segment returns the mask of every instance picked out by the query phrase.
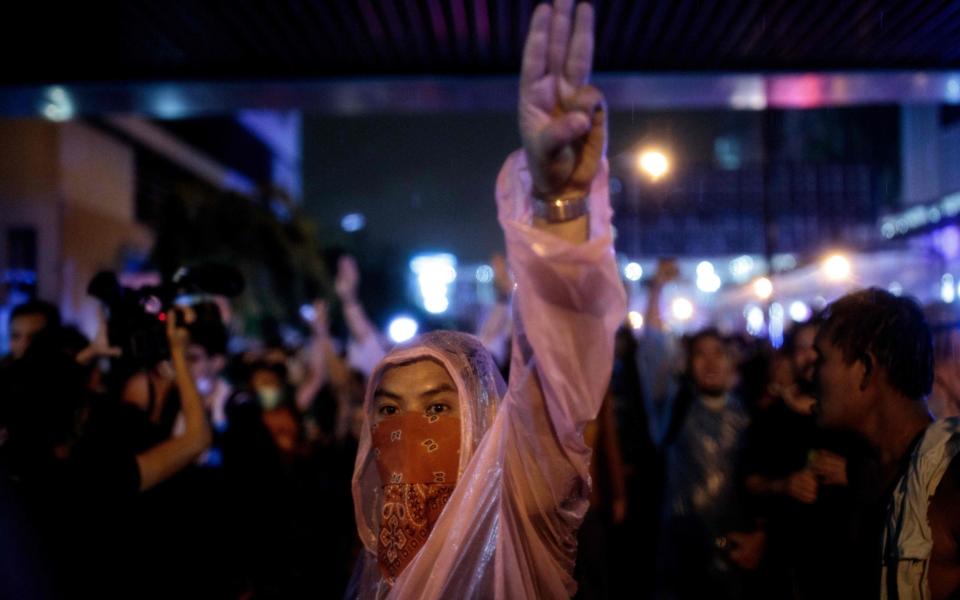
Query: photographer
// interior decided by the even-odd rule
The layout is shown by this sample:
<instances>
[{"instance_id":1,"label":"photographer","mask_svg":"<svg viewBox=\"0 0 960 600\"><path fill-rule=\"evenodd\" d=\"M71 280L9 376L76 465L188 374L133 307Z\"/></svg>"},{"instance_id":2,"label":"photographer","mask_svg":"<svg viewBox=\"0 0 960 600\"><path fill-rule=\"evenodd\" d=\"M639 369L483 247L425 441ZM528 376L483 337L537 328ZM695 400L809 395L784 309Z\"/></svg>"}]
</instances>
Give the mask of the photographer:
<instances>
[{"instance_id":1,"label":"photographer","mask_svg":"<svg viewBox=\"0 0 960 600\"><path fill-rule=\"evenodd\" d=\"M209 446L211 434L196 387L190 375L186 354L188 336L184 328L176 325L172 310L165 317L174 381L180 393L185 428L182 435L168 438L137 453L122 444L113 418L115 399L94 396L88 391L85 371L63 347L57 331L48 331L35 337L26 353L3 371L0 389L9 437L0 458L4 489L8 491L14 509L24 512L29 537L40 540L35 562L55 572L51 585L102 591L117 580L100 577L113 556L130 507L138 493L155 487L194 461Z\"/></svg>"}]
</instances>

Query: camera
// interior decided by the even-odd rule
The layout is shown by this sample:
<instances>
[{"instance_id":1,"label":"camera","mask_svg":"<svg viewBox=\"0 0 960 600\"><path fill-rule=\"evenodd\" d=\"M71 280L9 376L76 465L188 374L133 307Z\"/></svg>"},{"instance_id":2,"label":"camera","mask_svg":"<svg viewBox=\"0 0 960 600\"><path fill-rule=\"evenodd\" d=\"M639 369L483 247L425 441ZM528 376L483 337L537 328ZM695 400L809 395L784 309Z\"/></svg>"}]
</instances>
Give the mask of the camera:
<instances>
[{"instance_id":1,"label":"camera","mask_svg":"<svg viewBox=\"0 0 960 600\"><path fill-rule=\"evenodd\" d=\"M122 349L121 363L132 369L150 368L169 357L165 320L170 309L175 307L175 301L182 296L201 295L237 296L244 290L244 280L242 274L234 268L226 265L208 264L178 270L158 285L132 288L122 286L113 271L102 271L95 275L88 286L87 293L103 302L107 312L107 334L110 345ZM194 306L197 324L213 319L219 322L221 317L215 304L199 303Z\"/></svg>"}]
</instances>

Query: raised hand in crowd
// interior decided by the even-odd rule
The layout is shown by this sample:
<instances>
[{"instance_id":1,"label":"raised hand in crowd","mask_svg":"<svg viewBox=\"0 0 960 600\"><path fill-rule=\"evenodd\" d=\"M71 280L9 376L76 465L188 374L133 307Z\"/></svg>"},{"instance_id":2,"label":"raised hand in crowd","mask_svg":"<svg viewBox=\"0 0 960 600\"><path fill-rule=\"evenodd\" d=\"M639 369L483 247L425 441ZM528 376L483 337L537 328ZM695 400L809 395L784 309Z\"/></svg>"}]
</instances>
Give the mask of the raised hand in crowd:
<instances>
[{"instance_id":1,"label":"raised hand in crowd","mask_svg":"<svg viewBox=\"0 0 960 600\"><path fill-rule=\"evenodd\" d=\"M557 2L555 8L543 3L535 9L524 51L520 81L519 108L519 129L533 184L534 195L565 221L550 224L548 215L535 215L534 225L572 242L585 241L588 236L588 223L583 202L600 167L606 144L606 113L603 94L588 83L592 68L594 15L592 6L584 3L576 7L575 17L571 19L573 1Z\"/></svg>"},{"instance_id":2,"label":"raised hand in crowd","mask_svg":"<svg viewBox=\"0 0 960 600\"><path fill-rule=\"evenodd\" d=\"M136 458L140 473L140 490L144 491L169 478L194 461L212 443L212 434L200 395L190 373L186 352L189 341L189 331L177 322L178 311L186 323L192 320L192 311L188 308L167 311L166 320L166 331L170 349L170 358L175 384L179 391L184 428L182 434L168 439L137 455Z\"/></svg>"}]
</instances>

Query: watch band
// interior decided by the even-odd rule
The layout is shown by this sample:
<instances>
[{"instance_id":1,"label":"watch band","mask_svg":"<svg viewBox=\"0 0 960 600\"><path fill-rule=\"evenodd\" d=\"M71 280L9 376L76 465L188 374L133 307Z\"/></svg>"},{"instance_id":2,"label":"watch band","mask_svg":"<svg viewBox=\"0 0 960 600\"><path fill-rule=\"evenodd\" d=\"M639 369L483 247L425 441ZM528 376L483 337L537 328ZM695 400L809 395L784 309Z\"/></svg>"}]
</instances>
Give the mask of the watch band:
<instances>
[{"instance_id":1,"label":"watch band","mask_svg":"<svg viewBox=\"0 0 960 600\"><path fill-rule=\"evenodd\" d=\"M546 199L535 196L533 204L533 216L541 218L551 223L558 223L572 220L588 214L588 207L586 197L576 193L557 196Z\"/></svg>"}]
</instances>

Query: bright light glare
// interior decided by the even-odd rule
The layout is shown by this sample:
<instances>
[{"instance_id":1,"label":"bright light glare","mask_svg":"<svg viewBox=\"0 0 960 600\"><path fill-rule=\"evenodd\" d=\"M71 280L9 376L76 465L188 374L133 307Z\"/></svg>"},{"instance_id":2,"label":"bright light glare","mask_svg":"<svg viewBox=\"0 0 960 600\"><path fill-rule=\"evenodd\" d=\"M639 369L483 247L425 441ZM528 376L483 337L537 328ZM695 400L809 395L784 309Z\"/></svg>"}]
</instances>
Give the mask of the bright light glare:
<instances>
[{"instance_id":1,"label":"bright light glare","mask_svg":"<svg viewBox=\"0 0 960 600\"><path fill-rule=\"evenodd\" d=\"M696 284L699 290L708 293L713 293L719 290L722 284L718 275L716 274L714 265L708 261L701 261L696 268L697 277Z\"/></svg>"},{"instance_id":2,"label":"bright light glare","mask_svg":"<svg viewBox=\"0 0 960 600\"><path fill-rule=\"evenodd\" d=\"M764 313L762 309L756 306L752 306L747 310L746 319L746 324L748 333L755 336L760 335L763 329L765 321Z\"/></svg>"},{"instance_id":3,"label":"bright light glare","mask_svg":"<svg viewBox=\"0 0 960 600\"><path fill-rule=\"evenodd\" d=\"M753 258L747 255L743 255L730 261L729 269L731 274L736 282L741 283L747 280L753 271L755 266Z\"/></svg>"},{"instance_id":4,"label":"bright light glare","mask_svg":"<svg viewBox=\"0 0 960 600\"><path fill-rule=\"evenodd\" d=\"M359 231L365 227L366 221L364 215L360 213L350 213L343 216L341 220L341 228L346 232L351 233Z\"/></svg>"},{"instance_id":5,"label":"bright light glare","mask_svg":"<svg viewBox=\"0 0 960 600\"><path fill-rule=\"evenodd\" d=\"M712 272L699 276L696 281L696 284L699 290L708 293L713 293L719 290L722 284L722 282L717 274Z\"/></svg>"},{"instance_id":6,"label":"bright light glare","mask_svg":"<svg viewBox=\"0 0 960 600\"><path fill-rule=\"evenodd\" d=\"M689 320L693 315L694 309L693 305L687 298L680 297L673 300L671 308L672 308L672 312L675 318L681 321Z\"/></svg>"},{"instance_id":7,"label":"bright light glare","mask_svg":"<svg viewBox=\"0 0 960 600\"><path fill-rule=\"evenodd\" d=\"M637 311L630 311L628 314L628 320L632 329L637 330L641 329L643 327L644 321L643 315Z\"/></svg>"},{"instance_id":8,"label":"bright light glare","mask_svg":"<svg viewBox=\"0 0 960 600\"><path fill-rule=\"evenodd\" d=\"M424 309L433 314L439 314L445 312L449 307L448 288L456 279L456 259L452 254L444 253L437 254L427 254L414 257L410 263L410 268L416 275Z\"/></svg>"},{"instance_id":9,"label":"bright light glare","mask_svg":"<svg viewBox=\"0 0 960 600\"><path fill-rule=\"evenodd\" d=\"M643 272L642 266L639 263L630 261L625 265L623 270L625 278L631 281L638 281L642 278Z\"/></svg>"},{"instance_id":10,"label":"bright light glare","mask_svg":"<svg viewBox=\"0 0 960 600\"><path fill-rule=\"evenodd\" d=\"M851 265L848 258L840 254L833 254L825 259L822 267L827 278L832 281L842 281L849 277L851 270Z\"/></svg>"},{"instance_id":11,"label":"bright light glare","mask_svg":"<svg viewBox=\"0 0 960 600\"><path fill-rule=\"evenodd\" d=\"M765 300L771 297L773 293L773 285L769 278L761 277L754 281L753 286L753 290L756 296L761 300Z\"/></svg>"},{"instance_id":12,"label":"bright light glare","mask_svg":"<svg viewBox=\"0 0 960 600\"><path fill-rule=\"evenodd\" d=\"M952 303L956 297L956 289L954 285L954 277L950 274L943 274L941 281L941 299L946 303Z\"/></svg>"},{"instance_id":13,"label":"bright light glare","mask_svg":"<svg viewBox=\"0 0 960 600\"><path fill-rule=\"evenodd\" d=\"M713 264L708 261L701 261L696 268L696 272L698 277L703 277L707 275L715 273L715 269Z\"/></svg>"},{"instance_id":14,"label":"bright light glare","mask_svg":"<svg viewBox=\"0 0 960 600\"><path fill-rule=\"evenodd\" d=\"M638 159L638 167L655 181L665 175L669 169L669 160L665 154L660 150L650 149L642 152Z\"/></svg>"},{"instance_id":15,"label":"bright light glare","mask_svg":"<svg viewBox=\"0 0 960 600\"><path fill-rule=\"evenodd\" d=\"M401 343L412 339L416 334L418 330L418 323L413 319L406 316L397 316L388 324L388 335L391 340L396 343Z\"/></svg>"},{"instance_id":16,"label":"bright light glare","mask_svg":"<svg viewBox=\"0 0 960 600\"><path fill-rule=\"evenodd\" d=\"M789 307L789 314L791 319L796 322L805 322L810 318L812 313L810 308L802 301L798 300L791 303Z\"/></svg>"},{"instance_id":17,"label":"bright light glare","mask_svg":"<svg viewBox=\"0 0 960 600\"><path fill-rule=\"evenodd\" d=\"M483 283L488 283L493 281L494 275L494 271L492 267L488 265L482 265L476 268L475 277L478 282Z\"/></svg>"},{"instance_id":18,"label":"bright light glare","mask_svg":"<svg viewBox=\"0 0 960 600\"><path fill-rule=\"evenodd\" d=\"M41 109L42 115L51 121L60 122L69 120L74 117L75 109L70 97L65 90L65 89L59 86L54 86L47 89L45 95L45 102Z\"/></svg>"},{"instance_id":19,"label":"bright light glare","mask_svg":"<svg viewBox=\"0 0 960 600\"><path fill-rule=\"evenodd\" d=\"M779 348L783 345L784 311L782 305L775 302L770 306L769 313L769 336L771 343L774 348Z\"/></svg>"}]
</instances>

